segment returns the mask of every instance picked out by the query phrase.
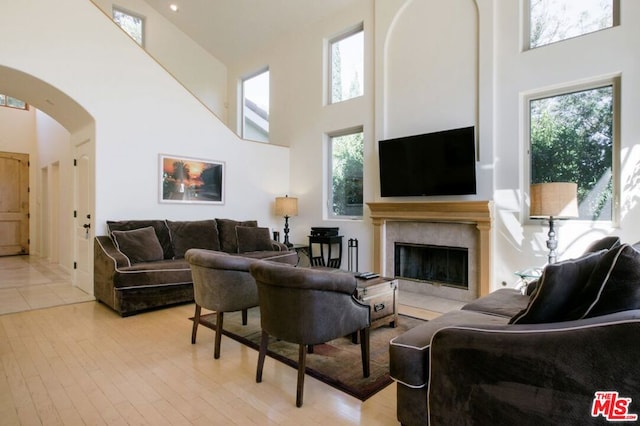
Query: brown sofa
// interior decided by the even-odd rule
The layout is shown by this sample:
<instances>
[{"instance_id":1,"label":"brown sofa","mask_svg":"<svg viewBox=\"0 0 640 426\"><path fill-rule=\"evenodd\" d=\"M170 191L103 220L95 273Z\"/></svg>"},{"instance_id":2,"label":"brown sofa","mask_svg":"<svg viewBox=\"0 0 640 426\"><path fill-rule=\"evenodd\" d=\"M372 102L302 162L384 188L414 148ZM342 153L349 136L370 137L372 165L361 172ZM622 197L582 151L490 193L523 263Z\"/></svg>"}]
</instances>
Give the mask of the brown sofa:
<instances>
[{"instance_id":1,"label":"brown sofa","mask_svg":"<svg viewBox=\"0 0 640 426\"><path fill-rule=\"evenodd\" d=\"M184 256L187 249L196 248L213 250L256 259L267 259L296 265L298 259L295 251L289 251L285 245L270 239L268 228L257 227L257 221L237 221L229 219L213 219L196 221L146 220L107 221L109 235L96 236L94 252L94 294L97 300L107 305L124 317L150 309L194 301L193 284L190 267Z\"/></svg>"}]
</instances>

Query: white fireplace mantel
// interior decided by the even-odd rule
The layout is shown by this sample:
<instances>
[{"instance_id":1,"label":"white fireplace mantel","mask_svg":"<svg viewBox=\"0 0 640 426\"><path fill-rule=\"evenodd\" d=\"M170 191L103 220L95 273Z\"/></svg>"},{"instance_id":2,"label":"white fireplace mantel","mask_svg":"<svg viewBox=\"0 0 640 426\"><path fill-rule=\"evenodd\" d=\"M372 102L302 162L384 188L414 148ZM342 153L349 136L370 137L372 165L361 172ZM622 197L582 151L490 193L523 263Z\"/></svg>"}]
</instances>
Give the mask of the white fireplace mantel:
<instances>
[{"instance_id":1,"label":"white fireplace mantel","mask_svg":"<svg viewBox=\"0 0 640 426\"><path fill-rule=\"evenodd\" d=\"M385 229L387 221L439 222L475 224L479 233L478 268L479 296L484 296L490 292L491 263L490 259L491 251L492 201L444 201L442 202L377 202L367 203L370 209L374 228L374 253L373 266L375 271L382 272L383 268L382 262L385 257Z\"/></svg>"}]
</instances>

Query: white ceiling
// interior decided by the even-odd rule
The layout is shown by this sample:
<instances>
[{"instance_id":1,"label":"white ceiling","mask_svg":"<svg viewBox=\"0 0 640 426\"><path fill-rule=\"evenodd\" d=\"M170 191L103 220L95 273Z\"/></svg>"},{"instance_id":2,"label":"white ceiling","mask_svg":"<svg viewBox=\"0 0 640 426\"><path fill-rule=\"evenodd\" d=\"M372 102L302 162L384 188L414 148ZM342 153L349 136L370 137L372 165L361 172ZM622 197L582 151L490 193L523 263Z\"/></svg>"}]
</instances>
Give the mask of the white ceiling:
<instances>
[{"instance_id":1,"label":"white ceiling","mask_svg":"<svg viewBox=\"0 0 640 426\"><path fill-rule=\"evenodd\" d=\"M145 0L148 4L159 12L190 37L224 63L231 64L239 58L275 41L279 37L297 30L302 30L310 23L322 20L353 4L359 0ZM177 13L168 9L171 3L178 5L179 9Z\"/></svg>"}]
</instances>

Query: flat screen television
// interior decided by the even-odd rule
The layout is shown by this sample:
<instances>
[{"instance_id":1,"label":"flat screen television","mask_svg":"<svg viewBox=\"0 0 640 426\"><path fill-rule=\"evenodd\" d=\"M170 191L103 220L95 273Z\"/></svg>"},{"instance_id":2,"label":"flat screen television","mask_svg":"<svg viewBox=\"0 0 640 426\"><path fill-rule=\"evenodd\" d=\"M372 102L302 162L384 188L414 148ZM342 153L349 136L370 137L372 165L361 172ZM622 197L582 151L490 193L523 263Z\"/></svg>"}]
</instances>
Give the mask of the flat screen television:
<instances>
[{"instance_id":1,"label":"flat screen television","mask_svg":"<svg viewBox=\"0 0 640 426\"><path fill-rule=\"evenodd\" d=\"M379 152L381 197L455 195L476 194L476 163L474 126L462 128L384 140L379 140Z\"/></svg>"}]
</instances>

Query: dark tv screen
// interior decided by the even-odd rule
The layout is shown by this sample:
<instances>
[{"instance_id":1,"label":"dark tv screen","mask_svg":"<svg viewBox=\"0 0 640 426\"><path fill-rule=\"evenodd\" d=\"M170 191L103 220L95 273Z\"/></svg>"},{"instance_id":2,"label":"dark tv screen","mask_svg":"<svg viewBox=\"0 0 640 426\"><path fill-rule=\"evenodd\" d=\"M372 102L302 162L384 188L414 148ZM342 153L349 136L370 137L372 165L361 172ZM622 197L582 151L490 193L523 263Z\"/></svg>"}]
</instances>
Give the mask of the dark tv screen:
<instances>
[{"instance_id":1,"label":"dark tv screen","mask_svg":"<svg viewBox=\"0 0 640 426\"><path fill-rule=\"evenodd\" d=\"M476 194L476 163L474 126L379 141L379 150L381 197L452 195Z\"/></svg>"}]
</instances>

